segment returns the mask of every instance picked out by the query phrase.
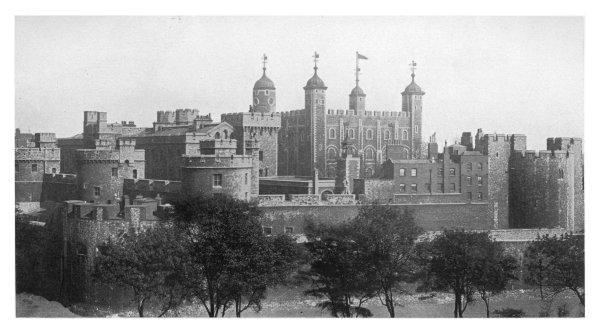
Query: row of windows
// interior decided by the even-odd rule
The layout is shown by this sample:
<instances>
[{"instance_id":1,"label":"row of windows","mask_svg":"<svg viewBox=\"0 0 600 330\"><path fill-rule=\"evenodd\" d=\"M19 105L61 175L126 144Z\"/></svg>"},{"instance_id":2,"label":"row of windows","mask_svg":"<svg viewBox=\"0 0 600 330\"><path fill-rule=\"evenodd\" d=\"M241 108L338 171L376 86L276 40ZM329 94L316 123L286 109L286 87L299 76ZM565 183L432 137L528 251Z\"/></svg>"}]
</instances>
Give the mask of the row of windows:
<instances>
[{"instance_id":1,"label":"row of windows","mask_svg":"<svg viewBox=\"0 0 600 330\"><path fill-rule=\"evenodd\" d=\"M229 134L227 130L224 130L223 133L223 139L227 139L229 138ZM216 140L218 140L222 138L220 132L216 132L214 137L215 137Z\"/></svg>"},{"instance_id":2,"label":"row of windows","mask_svg":"<svg viewBox=\"0 0 600 330\"><path fill-rule=\"evenodd\" d=\"M410 184L410 192L413 193L417 193L418 191L418 184L414 183ZM399 192L402 193L406 193L407 191L407 185L405 184L400 184L399 187ZM436 192L441 193L445 192L444 191L444 185L438 182ZM449 187L449 193L455 193L456 191L456 187L454 183L451 183ZM425 185L425 191L427 192L431 192L431 186L428 182ZM478 192L478 199L481 200L483 199L483 192ZM473 199L472 195L472 191L467 193L469 199Z\"/></svg>"},{"instance_id":3,"label":"row of windows","mask_svg":"<svg viewBox=\"0 0 600 330\"><path fill-rule=\"evenodd\" d=\"M38 164L32 164L31 167L31 172L38 172ZM15 163L15 172L20 172L20 167L18 163ZM51 173L55 174L57 173L57 169L55 168L51 168Z\"/></svg>"},{"instance_id":4,"label":"row of windows","mask_svg":"<svg viewBox=\"0 0 600 330\"><path fill-rule=\"evenodd\" d=\"M411 170L410 168L410 176L412 177L416 177L417 175L417 170L416 168L412 168ZM406 169L400 167L399 172L399 176L406 176ZM449 172L449 176L455 176L456 174L456 169L450 167ZM473 178L469 175L466 179L468 185L472 185L473 183ZM483 182L483 177L479 176L477 176L477 184L482 186ZM443 168L438 168L438 176L443 176Z\"/></svg>"},{"instance_id":5,"label":"row of windows","mask_svg":"<svg viewBox=\"0 0 600 330\"><path fill-rule=\"evenodd\" d=\"M329 131L329 139L336 139L336 129L334 128L330 128ZM366 139L368 140L372 140L373 138L373 130L367 128L366 133ZM347 133L349 139L355 139L355 133L354 129L349 129L348 128ZM386 140L391 140L391 134L389 130L385 130L383 139ZM402 140L408 140L408 133L406 130L402 130ZM418 126L415 126L415 133L418 133ZM396 136L396 139L398 139L398 136Z\"/></svg>"},{"instance_id":6,"label":"row of windows","mask_svg":"<svg viewBox=\"0 0 600 330\"><path fill-rule=\"evenodd\" d=\"M263 233L266 235L272 235L273 233L273 228L269 226L263 226ZM294 232L294 227L289 226L285 226L287 227L284 227L284 233L287 234L293 234Z\"/></svg>"},{"instance_id":7,"label":"row of windows","mask_svg":"<svg viewBox=\"0 0 600 330\"><path fill-rule=\"evenodd\" d=\"M467 163L466 166L467 171L472 171L473 167L473 163ZM483 163L477 163L477 170L479 170L479 171L483 170Z\"/></svg>"},{"instance_id":8,"label":"row of windows","mask_svg":"<svg viewBox=\"0 0 600 330\"><path fill-rule=\"evenodd\" d=\"M223 178L222 174L213 174L213 187L222 187L223 182ZM244 180L244 184L248 184L249 178L249 174L247 173L245 173Z\"/></svg>"}]
</instances>

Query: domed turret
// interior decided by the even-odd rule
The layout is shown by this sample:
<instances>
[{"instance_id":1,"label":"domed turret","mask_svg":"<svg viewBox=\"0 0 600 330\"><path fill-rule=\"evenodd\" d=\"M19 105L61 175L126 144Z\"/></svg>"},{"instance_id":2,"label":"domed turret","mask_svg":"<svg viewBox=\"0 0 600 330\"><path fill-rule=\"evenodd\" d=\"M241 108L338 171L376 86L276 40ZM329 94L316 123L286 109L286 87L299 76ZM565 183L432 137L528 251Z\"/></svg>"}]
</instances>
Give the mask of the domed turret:
<instances>
[{"instance_id":1,"label":"domed turret","mask_svg":"<svg viewBox=\"0 0 600 330\"><path fill-rule=\"evenodd\" d=\"M420 87L420 86L417 85L414 80L415 75L414 72L411 75L412 79L411 83L407 86L402 94L402 95L406 94L410 94L423 95L425 94Z\"/></svg>"},{"instance_id":2,"label":"domed turret","mask_svg":"<svg viewBox=\"0 0 600 330\"><path fill-rule=\"evenodd\" d=\"M327 88L324 83L322 79L318 76L317 71L318 69L315 65L314 70L314 75L308 80L306 84L305 89L325 89Z\"/></svg>"},{"instance_id":3,"label":"domed turret","mask_svg":"<svg viewBox=\"0 0 600 330\"><path fill-rule=\"evenodd\" d=\"M256 112L267 113L271 113L276 111L276 89L274 83L271 79L267 77L266 70L267 56L263 54L263 74L261 78L255 83L253 90L253 105L251 111Z\"/></svg>"}]
</instances>

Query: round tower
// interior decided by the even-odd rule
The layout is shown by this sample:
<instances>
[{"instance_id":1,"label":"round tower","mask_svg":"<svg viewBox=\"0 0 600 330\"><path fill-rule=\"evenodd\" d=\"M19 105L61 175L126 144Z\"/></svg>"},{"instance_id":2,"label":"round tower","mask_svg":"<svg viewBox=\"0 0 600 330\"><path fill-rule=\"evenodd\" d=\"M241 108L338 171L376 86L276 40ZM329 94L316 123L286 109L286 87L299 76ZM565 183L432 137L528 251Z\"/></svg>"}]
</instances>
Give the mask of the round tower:
<instances>
[{"instance_id":1,"label":"round tower","mask_svg":"<svg viewBox=\"0 0 600 330\"><path fill-rule=\"evenodd\" d=\"M255 83L253 90L253 105L252 110L253 112L268 113L276 112L276 89L274 84L272 80L266 76L266 70L267 56L263 54L263 74L261 78Z\"/></svg>"},{"instance_id":2,"label":"round tower","mask_svg":"<svg viewBox=\"0 0 600 330\"><path fill-rule=\"evenodd\" d=\"M361 74L361 70L359 66L359 60L367 60L367 57L356 52L356 57L355 80L355 86L349 95L349 110L360 111L358 110L364 111L365 109L366 95L362 89L359 85L359 75Z\"/></svg>"},{"instance_id":3,"label":"round tower","mask_svg":"<svg viewBox=\"0 0 600 330\"><path fill-rule=\"evenodd\" d=\"M323 133L325 131L326 93L327 87L317 73L318 68L317 63L319 59L319 54L315 52L313 56L314 62L314 74L307 82L304 88L305 92L305 111L310 130L307 141L308 145L301 146L299 151L302 156L300 167L301 169L300 175L312 176L313 171L316 167L321 173L326 173L325 154L325 137Z\"/></svg>"},{"instance_id":4,"label":"round tower","mask_svg":"<svg viewBox=\"0 0 600 330\"><path fill-rule=\"evenodd\" d=\"M422 149L423 144L422 141L422 97L425 93L415 82L415 72L417 63L413 61L410 65L412 73L411 75L412 79L411 83L408 85L402 93L402 112L408 112L409 124L409 138L411 150L411 159L421 159L424 152Z\"/></svg>"}]
</instances>

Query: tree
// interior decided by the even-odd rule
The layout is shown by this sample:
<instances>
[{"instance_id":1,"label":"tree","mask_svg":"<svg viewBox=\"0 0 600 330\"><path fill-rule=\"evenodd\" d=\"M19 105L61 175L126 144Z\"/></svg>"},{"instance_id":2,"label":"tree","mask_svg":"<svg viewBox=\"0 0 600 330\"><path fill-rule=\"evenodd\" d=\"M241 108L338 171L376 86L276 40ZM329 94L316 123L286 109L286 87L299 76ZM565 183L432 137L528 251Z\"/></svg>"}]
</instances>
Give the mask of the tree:
<instances>
[{"instance_id":1,"label":"tree","mask_svg":"<svg viewBox=\"0 0 600 330\"><path fill-rule=\"evenodd\" d=\"M288 238L270 238L264 235L259 220L261 213L256 204L247 202L223 195L213 197L203 196L191 197L187 196L174 203L173 217L177 226L182 232L188 245L190 263L184 274L185 284L196 298L201 301L210 317L224 316L226 311L234 305L236 317L240 317L242 312L251 307L258 311L267 287L280 284L295 267L295 243Z\"/></svg>"},{"instance_id":2,"label":"tree","mask_svg":"<svg viewBox=\"0 0 600 330\"><path fill-rule=\"evenodd\" d=\"M378 296L392 318L395 317L394 291L399 290L401 282L412 281L416 266L414 260L415 241L421 232L420 228L415 225L413 214L407 210L401 211L388 205L371 204L360 208L359 213L352 221L350 227L351 236L356 243L358 251L365 257L378 285Z\"/></svg>"},{"instance_id":3,"label":"tree","mask_svg":"<svg viewBox=\"0 0 600 330\"><path fill-rule=\"evenodd\" d=\"M525 282L531 284L538 286L542 300L548 297L552 297L565 290L570 290L575 293L582 305L585 306L585 293L584 284L585 280L584 253L584 237L581 235L565 234L558 236L552 236L546 235L539 237L529 245L525 252L524 258L525 278Z\"/></svg>"},{"instance_id":4,"label":"tree","mask_svg":"<svg viewBox=\"0 0 600 330\"><path fill-rule=\"evenodd\" d=\"M516 261L512 256L506 255L504 249L499 242L490 241L482 241L481 254L475 264L474 274L474 280L475 286L486 306L486 317L490 318L490 310L489 305L491 296L503 292L506 288L509 281L517 278L514 273L518 267Z\"/></svg>"},{"instance_id":5,"label":"tree","mask_svg":"<svg viewBox=\"0 0 600 330\"><path fill-rule=\"evenodd\" d=\"M117 240L111 239L99 248L100 254L96 259L93 277L96 281L113 286L126 286L132 289L139 316L144 317L145 306L149 300L154 298L160 301L162 306L159 317L164 315L167 311L179 305L183 300L185 296L184 292L180 286L178 277L185 258L184 247L172 227L164 226L159 226L155 228L149 228L138 233L132 232Z\"/></svg>"},{"instance_id":6,"label":"tree","mask_svg":"<svg viewBox=\"0 0 600 330\"><path fill-rule=\"evenodd\" d=\"M463 317L464 312L470 303L474 302L474 293L479 292L485 302L489 317L489 295L503 290L512 273L514 261L504 256L504 252L499 245L491 240L488 233L479 232L451 231L447 230L435 238L428 244L428 263L434 287L440 289L451 289L455 297L454 317Z\"/></svg>"},{"instance_id":7,"label":"tree","mask_svg":"<svg viewBox=\"0 0 600 330\"><path fill-rule=\"evenodd\" d=\"M327 301L318 304L322 309L327 310L335 317L370 317L373 313L367 308L363 307L364 303L376 295L378 287L375 275L371 270L368 259L358 251L358 246L350 234L350 226L346 224L329 226L310 223L305 228L309 241L306 246L311 255L310 270L304 273L312 282L312 288L306 291L305 294L321 298L326 297Z\"/></svg>"}]
</instances>

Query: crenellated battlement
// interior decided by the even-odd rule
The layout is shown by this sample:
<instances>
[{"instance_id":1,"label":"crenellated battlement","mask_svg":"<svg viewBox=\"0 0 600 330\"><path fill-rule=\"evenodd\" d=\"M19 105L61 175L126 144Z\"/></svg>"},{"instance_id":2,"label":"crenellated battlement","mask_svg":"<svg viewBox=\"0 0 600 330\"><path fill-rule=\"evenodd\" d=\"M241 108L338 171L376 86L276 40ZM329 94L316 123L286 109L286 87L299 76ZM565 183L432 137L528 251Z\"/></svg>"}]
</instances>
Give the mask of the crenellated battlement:
<instances>
[{"instance_id":1,"label":"crenellated battlement","mask_svg":"<svg viewBox=\"0 0 600 330\"><path fill-rule=\"evenodd\" d=\"M111 162L124 162L145 161L145 150L125 150L121 149L117 150L107 149L76 149L76 160L80 162L108 161Z\"/></svg>"},{"instance_id":2,"label":"crenellated battlement","mask_svg":"<svg viewBox=\"0 0 600 330\"><path fill-rule=\"evenodd\" d=\"M60 148L15 148L15 160L18 161L52 160L60 161Z\"/></svg>"},{"instance_id":3,"label":"crenellated battlement","mask_svg":"<svg viewBox=\"0 0 600 330\"><path fill-rule=\"evenodd\" d=\"M160 180L140 179L124 179L123 183L123 187L124 191L151 191L161 193L179 193L181 190L181 181Z\"/></svg>"},{"instance_id":4,"label":"crenellated battlement","mask_svg":"<svg viewBox=\"0 0 600 330\"><path fill-rule=\"evenodd\" d=\"M221 122L226 122L230 124L235 127L246 127L269 128L280 128L282 115L281 113L248 112L241 112L239 113L227 113L221 115Z\"/></svg>"},{"instance_id":5,"label":"crenellated battlement","mask_svg":"<svg viewBox=\"0 0 600 330\"><path fill-rule=\"evenodd\" d=\"M376 118L380 118L385 117L383 118L395 117L406 118L410 117L410 113L403 111L396 111L378 110L372 111L360 110L356 110L348 109L350 110L340 109L328 109L326 114L329 116L339 116L341 117L346 116L359 117Z\"/></svg>"},{"instance_id":6,"label":"crenellated battlement","mask_svg":"<svg viewBox=\"0 0 600 330\"><path fill-rule=\"evenodd\" d=\"M43 179L45 183L62 184L76 184L77 182L77 175L75 174L50 174L46 173L48 174L44 174L44 179Z\"/></svg>"},{"instance_id":7,"label":"crenellated battlement","mask_svg":"<svg viewBox=\"0 0 600 330\"><path fill-rule=\"evenodd\" d=\"M515 159L521 159L530 160L534 161L539 159L544 160L552 160L554 159L559 160L568 158L568 154L567 151L557 150L551 151L553 150L523 150L525 151L519 150L514 150L511 156Z\"/></svg>"},{"instance_id":8,"label":"crenellated battlement","mask_svg":"<svg viewBox=\"0 0 600 330\"><path fill-rule=\"evenodd\" d=\"M232 155L224 157L217 155L182 155L181 162L181 166L185 168L207 168L211 167L224 168L251 168L253 163L253 157L249 155Z\"/></svg>"},{"instance_id":9,"label":"crenellated battlement","mask_svg":"<svg viewBox=\"0 0 600 330\"><path fill-rule=\"evenodd\" d=\"M305 116L306 114L306 110L304 109L300 109L296 110L292 110L285 112L281 112L282 118L290 117Z\"/></svg>"}]
</instances>

